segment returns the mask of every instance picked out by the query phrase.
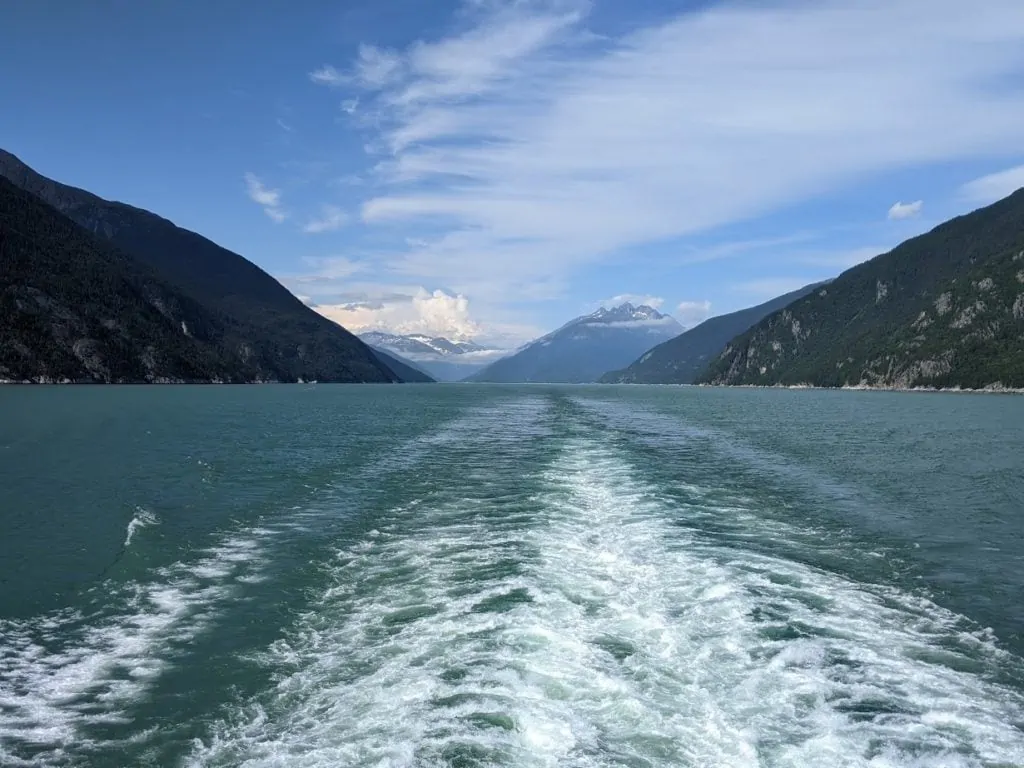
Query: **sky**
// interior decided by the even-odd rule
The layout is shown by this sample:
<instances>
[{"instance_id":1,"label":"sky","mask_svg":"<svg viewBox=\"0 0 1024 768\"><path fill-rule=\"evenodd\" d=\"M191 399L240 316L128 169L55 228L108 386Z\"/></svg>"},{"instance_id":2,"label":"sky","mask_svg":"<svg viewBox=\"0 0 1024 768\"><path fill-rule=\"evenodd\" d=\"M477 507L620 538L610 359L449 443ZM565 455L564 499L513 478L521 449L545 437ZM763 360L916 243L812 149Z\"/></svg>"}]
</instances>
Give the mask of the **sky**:
<instances>
[{"instance_id":1,"label":"sky","mask_svg":"<svg viewBox=\"0 0 1024 768\"><path fill-rule=\"evenodd\" d=\"M218 0L211 3L36 0L0 8L0 145L45 175L158 213L248 257L321 312L350 328L440 334L510 348L597 307L627 300L654 304L687 326L834 275L942 222L1024 187L1024 3L1018 0L769 0L734 2L646 0Z\"/></svg>"}]
</instances>

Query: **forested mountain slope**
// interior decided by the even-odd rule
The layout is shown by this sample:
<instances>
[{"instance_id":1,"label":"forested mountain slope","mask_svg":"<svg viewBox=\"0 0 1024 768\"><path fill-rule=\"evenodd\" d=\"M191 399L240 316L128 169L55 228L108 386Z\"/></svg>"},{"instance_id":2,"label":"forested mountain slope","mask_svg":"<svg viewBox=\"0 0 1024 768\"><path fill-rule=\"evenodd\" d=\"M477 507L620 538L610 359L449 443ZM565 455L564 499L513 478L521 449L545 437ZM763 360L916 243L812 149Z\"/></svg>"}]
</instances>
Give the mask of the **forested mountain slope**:
<instances>
[{"instance_id":1,"label":"forested mountain slope","mask_svg":"<svg viewBox=\"0 0 1024 768\"><path fill-rule=\"evenodd\" d=\"M726 384L909 387L1024 387L1024 189L996 203L952 220L840 275L830 284L776 312L730 342L701 379L707 383Z\"/></svg>"},{"instance_id":2,"label":"forested mountain slope","mask_svg":"<svg viewBox=\"0 0 1024 768\"><path fill-rule=\"evenodd\" d=\"M759 305L709 319L671 339L652 348L626 368L607 373L599 381L605 383L688 384L692 383L733 337L743 332L772 312L782 308L808 293L820 284L814 284L789 293Z\"/></svg>"},{"instance_id":3,"label":"forested mountain slope","mask_svg":"<svg viewBox=\"0 0 1024 768\"><path fill-rule=\"evenodd\" d=\"M258 379L259 372L215 341L224 334L225 321L180 292L153 271L86 230L35 197L0 177L0 379L21 382L97 382L242 381Z\"/></svg>"},{"instance_id":4,"label":"forested mountain slope","mask_svg":"<svg viewBox=\"0 0 1024 768\"><path fill-rule=\"evenodd\" d=\"M216 331L215 343L233 356L240 357L258 379L283 381L310 380L349 382L395 380L395 375L354 335L310 309L271 276L246 259L193 232L181 228L155 214L121 203L108 201L82 190L67 186L41 176L11 154L0 150L0 175L49 204L72 220L150 268L176 291L223 320Z\"/></svg>"}]
</instances>

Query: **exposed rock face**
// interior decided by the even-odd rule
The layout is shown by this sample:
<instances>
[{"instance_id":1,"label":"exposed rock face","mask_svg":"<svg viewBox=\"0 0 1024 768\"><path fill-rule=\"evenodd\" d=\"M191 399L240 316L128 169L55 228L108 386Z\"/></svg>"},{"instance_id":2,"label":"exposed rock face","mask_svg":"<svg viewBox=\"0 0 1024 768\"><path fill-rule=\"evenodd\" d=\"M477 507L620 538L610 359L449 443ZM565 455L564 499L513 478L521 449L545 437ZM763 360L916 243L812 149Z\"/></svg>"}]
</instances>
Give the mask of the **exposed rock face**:
<instances>
[{"instance_id":1,"label":"exposed rock face","mask_svg":"<svg viewBox=\"0 0 1024 768\"><path fill-rule=\"evenodd\" d=\"M828 296L828 290L819 283L811 285L751 308L712 318L649 350L627 368L605 374L599 381L607 383L691 384L732 338L745 331L771 313L816 290L820 297ZM773 340L777 352L782 350L781 341Z\"/></svg>"},{"instance_id":2,"label":"exposed rock face","mask_svg":"<svg viewBox=\"0 0 1024 768\"><path fill-rule=\"evenodd\" d=\"M0 380L23 382L128 382L248 380L257 374L211 341L221 321L158 276L34 197L0 177ZM181 323L200 329L199 338L181 334Z\"/></svg>"},{"instance_id":3,"label":"exposed rock face","mask_svg":"<svg viewBox=\"0 0 1024 768\"><path fill-rule=\"evenodd\" d=\"M824 295L819 291L795 301L729 342L700 381L727 384L910 387L1024 387L1024 296L1019 289L1024 277L1019 265L1024 258L1024 193L1023 189L996 204L950 221L838 276Z\"/></svg>"}]
</instances>

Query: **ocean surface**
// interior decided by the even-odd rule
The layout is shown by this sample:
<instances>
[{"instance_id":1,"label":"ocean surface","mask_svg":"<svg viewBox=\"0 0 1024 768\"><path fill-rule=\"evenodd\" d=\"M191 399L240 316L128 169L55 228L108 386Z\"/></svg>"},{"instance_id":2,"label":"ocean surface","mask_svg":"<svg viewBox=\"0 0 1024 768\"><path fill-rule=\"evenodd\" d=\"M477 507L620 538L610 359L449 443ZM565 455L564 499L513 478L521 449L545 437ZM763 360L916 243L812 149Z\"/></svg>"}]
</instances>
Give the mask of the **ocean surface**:
<instances>
[{"instance_id":1,"label":"ocean surface","mask_svg":"<svg viewBox=\"0 0 1024 768\"><path fill-rule=\"evenodd\" d=\"M593 386L293 386L232 387L5 387L0 392L0 758L1 766L451 766L938 767L1024 765L1024 396Z\"/></svg>"}]
</instances>

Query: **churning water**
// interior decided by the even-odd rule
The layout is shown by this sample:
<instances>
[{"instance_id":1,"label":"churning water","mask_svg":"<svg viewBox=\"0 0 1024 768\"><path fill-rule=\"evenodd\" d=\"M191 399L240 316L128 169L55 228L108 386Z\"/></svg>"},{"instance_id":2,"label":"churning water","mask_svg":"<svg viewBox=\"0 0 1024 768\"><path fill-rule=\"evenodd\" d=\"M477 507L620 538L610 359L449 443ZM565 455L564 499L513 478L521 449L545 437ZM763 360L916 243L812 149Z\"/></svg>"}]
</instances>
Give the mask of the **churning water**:
<instances>
[{"instance_id":1,"label":"churning water","mask_svg":"<svg viewBox=\"0 0 1024 768\"><path fill-rule=\"evenodd\" d=\"M0 762L4 765L387 766L1024 766L1024 443L1013 425L1024 423L1024 399L1005 397L622 388L437 386L123 390L1 392L22 415L21 432L0 435L7 464L2 501L12 534L5 546L0 627ZM53 444L57 405L73 422L66 442Z\"/></svg>"}]
</instances>

